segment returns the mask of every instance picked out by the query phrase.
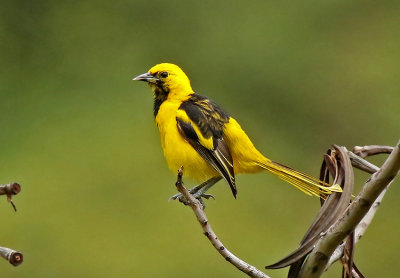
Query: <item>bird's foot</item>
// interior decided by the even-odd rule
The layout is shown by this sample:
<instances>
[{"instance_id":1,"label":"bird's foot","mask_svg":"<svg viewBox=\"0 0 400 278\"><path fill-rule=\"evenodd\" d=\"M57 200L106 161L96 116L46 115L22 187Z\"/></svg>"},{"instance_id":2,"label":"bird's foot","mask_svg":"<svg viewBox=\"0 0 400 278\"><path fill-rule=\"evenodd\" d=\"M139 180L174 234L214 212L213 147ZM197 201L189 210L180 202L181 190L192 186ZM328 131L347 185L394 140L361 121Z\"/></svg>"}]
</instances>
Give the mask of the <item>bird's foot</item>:
<instances>
[{"instance_id":1,"label":"bird's foot","mask_svg":"<svg viewBox=\"0 0 400 278\"><path fill-rule=\"evenodd\" d=\"M214 177L201 184L194 187L188 191L190 194L202 204L203 209L205 209L205 203L203 199L203 198L208 199L212 198L215 200L214 196L210 194L206 194L207 190L212 187L215 183L221 179L221 177ZM190 203L188 199L180 193L171 196L169 200L177 200L180 202L184 203L185 205L189 205ZM178 172L176 185L178 188L183 185L182 177L183 175L183 167L182 165ZM178 189L178 191L182 192L182 191ZM186 190L184 187L183 188Z\"/></svg>"},{"instance_id":2,"label":"bird's foot","mask_svg":"<svg viewBox=\"0 0 400 278\"><path fill-rule=\"evenodd\" d=\"M211 198L215 200L215 198L213 195L209 194L207 194L199 188L196 188L196 187L189 190L189 193L201 203L203 207L203 209L205 208L205 204L203 198L208 200L209 199ZM171 199L169 200L177 200L182 203L186 205L190 204L189 203L189 201L180 193L178 193L169 198Z\"/></svg>"}]
</instances>

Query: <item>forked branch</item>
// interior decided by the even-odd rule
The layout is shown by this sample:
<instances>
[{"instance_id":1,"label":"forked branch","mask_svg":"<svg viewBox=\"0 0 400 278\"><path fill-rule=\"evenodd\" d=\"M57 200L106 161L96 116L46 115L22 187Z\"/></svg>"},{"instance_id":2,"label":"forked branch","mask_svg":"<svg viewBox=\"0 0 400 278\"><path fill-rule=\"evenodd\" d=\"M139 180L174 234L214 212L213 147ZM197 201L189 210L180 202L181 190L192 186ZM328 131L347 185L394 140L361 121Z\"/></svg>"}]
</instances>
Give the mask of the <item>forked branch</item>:
<instances>
[{"instance_id":1,"label":"forked branch","mask_svg":"<svg viewBox=\"0 0 400 278\"><path fill-rule=\"evenodd\" d=\"M322 235L309 257L305 263L300 274L300 277L319 277L325 269L333 252L341 243L356 227L367 213L378 197L385 189L387 186L394 178L400 170L400 140L387 159L379 170L371 176L369 180L365 184L362 190L352 203L349 206L341 218L333 225L329 229L326 234Z\"/></svg>"},{"instance_id":2,"label":"forked branch","mask_svg":"<svg viewBox=\"0 0 400 278\"><path fill-rule=\"evenodd\" d=\"M353 152L348 151L344 148L335 146L335 151L339 153L338 160L334 155L325 157L325 164L331 173L337 173L336 179L345 181L344 188L348 182L346 196L351 193L354 182L352 176L352 166L372 174L357 197L349 204L349 199L345 202L341 202L345 206L339 215L333 216L328 214L327 217L336 219L328 225L320 236L316 237L317 243L308 249L307 244L297 250L271 268L278 268L276 265L289 265L291 261L296 262L295 257L299 257L298 268L292 266L291 270L296 272L289 273L289 277L319 277L334 262L342 257L346 246L343 242L348 235L354 232L354 242L349 245L354 245L360 239L371 222L380 203L389 185L400 170L400 140L395 147L377 146L355 147ZM176 185L178 190L186 199L185 204L191 207L206 236L219 253L229 262L237 268L251 277L259 277L268 278L268 276L260 270L238 258L227 249L215 234L210 225L204 212L203 205L187 191L182 182L182 167L178 173L178 177ZM391 153L380 169L362 158L380 153ZM361 273L350 262L347 267L354 277L362 277ZM328 207L331 201L334 205L335 199L341 198L343 194L331 195L323 206ZM322 224L318 222L319 215L311 228L311 232ZM302 254L306 254L312 250L309 256L303 265ZM348 254L352 263L352 255ZM301 249L307 248L304 253ZM334 171L342 167L340 171Z\"/></svg>"}]
</instances>

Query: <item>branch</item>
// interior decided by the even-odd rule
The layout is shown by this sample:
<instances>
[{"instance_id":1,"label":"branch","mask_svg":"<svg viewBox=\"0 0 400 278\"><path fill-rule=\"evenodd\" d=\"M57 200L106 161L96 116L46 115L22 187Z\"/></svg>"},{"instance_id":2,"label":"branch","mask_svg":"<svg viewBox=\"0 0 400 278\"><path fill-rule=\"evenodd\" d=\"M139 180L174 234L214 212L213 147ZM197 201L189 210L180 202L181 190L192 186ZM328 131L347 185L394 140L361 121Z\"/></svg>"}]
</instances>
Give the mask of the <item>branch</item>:
<instances>
[{"instance_id":1,"label":"branch","mask_svg":"<svg viewBox=\"0 0 400 278\"><path fill-rule=\"evenodd\" d=\"M397 174L400 168L400 140L378 172L372 175L370 179L366 183L362 190L343 215L324 235L321 235L321 238L305 263L300 274L300 277L319 277L325 269L332 254L336 248L345 238L349 234L355 229L357 225L368 212L376 199L387 186L394 178Z\"/></svg>"},{"instance_id":2,"label":"branch","mask_svg":"<svg viewBox=\"0 0 400 278\"><path fill-rule=\"evenodd\" d=\"M17 251L4 247L0 247L0 256L9 261L13 266L17 266L21 264L23 261L23 254Z\"/></svg>"},{"instance_id":3,"label":"branch","mask_svg":"<svg viewBox=\"0 0 400 278\"><path fill-rule=\"evenodd\" d=\"M352 165L357 168L368 173L372 174L378 171L380 169L377 166L364 159L350 151L348 151L348 154L350 158Z\"/></svg>"},{"instance_id":4,"label":"branch","mask_svg":"<svg viewBox=\"0 0 400 278\"><path fill-rule=\"evenodd\" d=\"M176 184L178 191L186 198L187 202L186 202L192 209L206 236L214 247L224 258L238 269L246 274L251 277L258 278L270 278L267 275L255 267L242 260L237 257L226 248L216 235L212 229L208 221L207 217L199 200L193 197L184 186L182 179L183 171L183 167L178 171L178 176Z\"/></svg>"},{"instance_id":5,"label":"branch","mask_svg":"<svg viewBox=\"0 0 400 278\"><path fill-rule=\"evenodd\" d=\"M329 182L329 174L331 174L334 179L333 184L340 184L343 189L343 193L333 193L324 201L321 209L301 241L299 247L294 251L276 263L266 266L267 269L271 269L282 268L290 265L289 276L287 277L298 277L299 272L307 255L312 251L315 245L320 238L320 234L326 232L343 214L343 213L347 208L352 196L354 182L353 177L353 168L351 167L351 163L348 157L346 148L334 145L324 156L324 160L320 172L320 180L322 181Z\"/></svg>"},{"instance_id":6,"label":"branch","mask_svg":"<svg viewBox=\"0 0 400 278\"><path fill-rule=\"evenodd\" d=\"M16 266L20 265L23 261L23 254L17 251L4 247L0 247L0 256L8 261L13 265ZM12 200L12 195L14 195L18 194L21 190L21 186L17 183L14 183L16 182L4 185L0 185L0 195L7 195L7 199L12 205L15 211L16 211L16 207Z\"/></svg>"},{"instance_id":7,"label":"branch","mask_svg":"<svg viewBox=\"0 0 400 278\"><path fill-rule=\"evenodd\" d=\"M361 221L357 226L355 230L355 240L354 244L358 243L358 242L362 237L369 226L378 209L385 194L391 183L389 183L389 184L382 192L378 197L373 204L371 208ZM341 243L335 250L330 258L326 268L327 269L335 262L340 259L343 255L345 243Z\"/></svg>"},{"instance_id":8,"label":"branch","mask_svg":"<svg viewBox=\"0 0 400 278\"><path fill-rule=\"evenodd\" d=\"M355 146L353 149L354 153L363 158L374 155L384 153L388 153L388 154L392 152L394 148L390 146L371 145L369 146L365 146L361 147L359 146Z\"/></svg>"},{"instance_id":9,"label":"branch","mask_svg":"<svg viewBox=\"0 0 400 278\"><path fill-rule=\"evenodd\" d=\"M355 240L354 245L360 240L371 223L373 218L375 215L391 183L391 181L376 199L373 204L371 208L361 221L357 226L355 230ZM378 167L350 151L349 150L349 155L352 162L353 166L372 174L378 171L379 169ZM328 263L326 267L326 270L335 262L343 257L344 251L345 243L343 243L337 247L330 258ZM362 148L356 146L353 150L359 154L365 156L369 154L364 149L372 150L371 146L366 146ZM380 152L377 150L383 150L381 153L386 153L387 147L378 146L378 148L372 151L373 155L377 154ZM390 146L391 150L394 149Z\"/></svg>"},{"instance_id":10,"label":"branch","mask_svg":"<svg viewBox=\"0 0 400 278\"><path fill-rule=\"evenodd\" d=\"M0 185L0 195L7 195L7 199L9 203L10 202L13 207L15 211L17 210L15 205L13 201L12 200L12 195L14 195L18 194L21 190L21 186L17 183L13 182L15 183L12 183L4 185Z\"/></svg>"}]
</instances>

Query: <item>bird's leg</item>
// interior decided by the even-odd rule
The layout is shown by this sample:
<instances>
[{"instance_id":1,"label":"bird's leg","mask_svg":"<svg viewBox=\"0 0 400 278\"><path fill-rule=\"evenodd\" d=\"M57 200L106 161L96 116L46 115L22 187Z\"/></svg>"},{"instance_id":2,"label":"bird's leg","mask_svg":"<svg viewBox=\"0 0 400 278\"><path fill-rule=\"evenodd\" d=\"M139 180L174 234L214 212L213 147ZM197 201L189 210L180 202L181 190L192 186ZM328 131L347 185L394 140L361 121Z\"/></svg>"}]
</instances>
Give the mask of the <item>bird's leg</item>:
<instances>
[{"instance_id":1,"label":"bird's leg","mask_svg":"<svg viewBox=\"0 0 400 278\"><path fill-rule=\"evenodd\" d=\"M196 198L202 197L206 199L212 198L215 199L213 195L209 194L205 194L208 190L220 180L221 180L222 177L213 177L205 182L197 186L196 186L189 190L190 193Z\"/></svg>"},{"instance_id":2,"label":"bird's leg","mask_svg":"<svg viewBox=\"0 0 400 278\"><path fill-rule=\"evenodd\" d=\"M204 193L209 189L223 177L213 177L205 182L190 189L189 191L195 198L200 200L200 201L203 205L204 208L206 206L201 198L203 198L207 199L211 198L215 199L213 195ZM184 203L185 203L184 196L180 193L178 193L169 198L173 200L178 200Z\"/></svg>"}]
</instances>

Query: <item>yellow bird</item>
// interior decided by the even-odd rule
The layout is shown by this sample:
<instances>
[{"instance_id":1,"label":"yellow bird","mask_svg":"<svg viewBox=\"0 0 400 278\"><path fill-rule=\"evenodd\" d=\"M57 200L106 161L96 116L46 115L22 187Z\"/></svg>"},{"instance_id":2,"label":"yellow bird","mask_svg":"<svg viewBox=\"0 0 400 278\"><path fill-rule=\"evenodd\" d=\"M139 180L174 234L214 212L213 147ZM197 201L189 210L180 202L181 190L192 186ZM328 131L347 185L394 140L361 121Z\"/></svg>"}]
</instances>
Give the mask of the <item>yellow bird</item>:
<instances>
[{"instance_id":1,"label":"yellow bird","mask_svg":"<svg viewBox=\"0 0 400 278\"><path fill-rule=\"evenodd\" d=\"M149 84L154 94L154 113L155 121L160 133L162 148L170 169L176 172L182 165L184 169L184 175L203 182L203 183L189 191L198 198L205 196L205 192L222 178L228 183L235 198L237 193L235 181L235 175L241 173L256 173L265 169L309 195L329 194L342 191L339 185L330 185L317 179L271 160L262 155L255 147L247 135L236 120L230 116L216 103L204 96L195 93L186 74L176 65L168 63L161 63L153 67L146 73L137 76L132 80L144 81Z\"/></svg>"}]
</instances>

